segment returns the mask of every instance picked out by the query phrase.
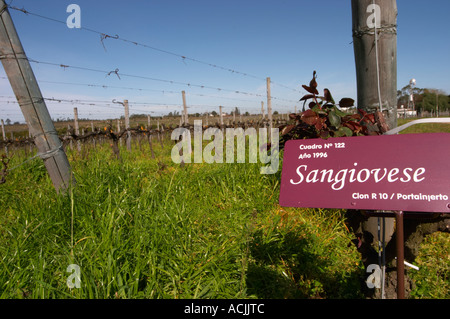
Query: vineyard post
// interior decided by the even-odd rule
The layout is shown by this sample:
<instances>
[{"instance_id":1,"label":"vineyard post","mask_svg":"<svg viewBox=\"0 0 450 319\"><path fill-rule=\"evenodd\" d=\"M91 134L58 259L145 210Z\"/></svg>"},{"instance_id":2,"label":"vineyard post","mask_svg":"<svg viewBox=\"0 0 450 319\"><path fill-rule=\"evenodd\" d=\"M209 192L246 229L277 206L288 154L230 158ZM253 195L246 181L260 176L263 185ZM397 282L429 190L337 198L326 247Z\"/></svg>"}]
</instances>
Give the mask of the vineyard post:
<instances>
[{"instance_id":1,"label":"vineyard post","mask_svg":"<svg viewBox=\"0 0 450 319\"><path fill-rule=\"evenodd\" d=\"M222 106L219 106L220 123L220 125L222 128L224 124L223 121Z\"/></svg>"},{"instance_id":2,"label":"vineyard post","mask_svg":"<svg viewBox=\"0 0 450 319\"><path fill-rule=\"evenodd\" d=\"M261 102L261 108L262 120L266 119L265 118L264 106L264 102L262 100Z\"/></svg>"},{"instance_id":3,"label":"vineyard post","mask_svg":"<svg viewBox=\"0 0 450 319\"><path fill-rule=\"evenodd\" d=\"M43 160L53 184L57 192L66 190L70 185L75 183L69 162L49 113L31 66L23 48L7 7L5 0L0 0L1 11L0 16L0 54L3 66L28 126L32 134L40 156Z\"/></svg>"},{"instance_id":4,"label":"vineyard post","mask_svg":"<svg viewBox=\"0 0 450 319\"><path fill-rule=\"evenodd\" d=\"M154 160L155 156L152 143L151 125L151 116L149 115L147 115L147 119L148 121L147 125L148 135L148 141L151 153L152 158L153 158Z\"/></svg>"},{"instance_id":5,"label":"vineyard post","mask_svg":"<svg viewBox=\"0 0 450 319\"><path fill-rule=\"evenodd\" d=\"M2 118L1 120L2 132L3 140L6 141L6 137L4 124L4 120ZM5 153L8 157L8 148L6 144L5 145Z\"/></svg>"},{"instance_id":6,"label":"vineyard post","mask_svg":"<svg viewBox=\"0 0 450 319\"><path fill-rule=\"evenodd\" d=\"M92 121L91 122L91 130L93 134L94 132L94 125ZM94 149L96 145L96 141L94 136L93 139L92 138Z\"/></svg>"},{"instance_id":7,"label":"vineyard post","mask_svg":"<svg viewBox=\"0 0 450 319\"><path fill-rule=\"evenodd\" d=\"M14 132L10 132L10 140L13 142L14 142ZM12 144L12 150L14 150L15 149L14 144Z\"/></svg>"},{"instance_id":8,"label":"vineyard post","mask_svg":"<svg viewBox=\"0 0 450 319\"><path fill-rule=\"evenodd\" d=\"M120 119L117 119L117 134L121 133L120 132ZM123 142L123 140L120 136L119 138L119 145L122 146L123 144L122 140Z\"/></svg>"},{"instance_id":9,"label":"vineyard post","mask_svg":"<svg viewBox=\"0 0 450 319\"><path fill-rule=\"evenodd\" d=\"M270 77L267 77L266 82L267 80L267 108L269 124L269 134L268 132L269 139L269 143L271 143L272 121L272 111L271 98Z\"/></svg>"},{"instance_id":10,"label":"vineyard post","mask_svg":"<svg viewBox=\"0 0 450 319\"><path fill-rule=\"evenodd\" d=\"M130 151L131 151L131 131L129 130L130 128L129 113L129 109L128 100L124 100L123 104L125 109L125 128L127 131L127 137L126 142L127 150Z\"/></svg>"},{"instance_id":11,"label":"vineyard post","mask_svg":"<svg viewBox=\"0 0 450 319\"><path fill-rule=\"evenodd\" d=\"M353 43L356 69L357 91L357 107L371 114L377 111L382 111L390 130L397 126L397 9L396 0L378 0L376 5L373 0L351 0L352 14L352 21Z\"/></svg>"},{"instance_id":12,"label":"vineyard post","mask_svg":"<svg viewBox=\"0 0 450 319\"><path fill-rule=\"evenodd\" d=\"M79 136L79 130L78 115L78 111L76 107L74 107L74 119L75 135ZM81 151L81 143L78 139L77 141L77 150L80 151Z\"/></svg>"},{"instance_id":13,"label":"vineyard post","mask_svg":"<svg viewBox=\"0 0 450 319\"><path fill-rule=\"evenodd\" d=\"M184 124L187 125L188 123L188 115L186 102L185 91L182 91L183 108L184 114Z\"/></svg>"},{"instance_id":14,"label":"vineyard post","mask_svg":"<svg viewBox=\"0 0 450 319\"><path fill-rule=\"evenodd\" d=\"M161 148L163 149L164 147L162 139L162 136L160 128L160 124L159 120L157 120L157 124L158 138L160 142Z\"/></svg>"},{"instance_id":15,"label":"vineyard post","mask_svg":"<svg viewBox=\"0 0 450 319\"><path fill-rule=\"evenodd\" d=\"M67 125L67 129L66 136L69 137L71 136L69 135L71 135L70 131L71 129L70 124ZM70 143L69 144L71 151L73 148L73 141L70 137Z\"/></svg>"}]
</instances>

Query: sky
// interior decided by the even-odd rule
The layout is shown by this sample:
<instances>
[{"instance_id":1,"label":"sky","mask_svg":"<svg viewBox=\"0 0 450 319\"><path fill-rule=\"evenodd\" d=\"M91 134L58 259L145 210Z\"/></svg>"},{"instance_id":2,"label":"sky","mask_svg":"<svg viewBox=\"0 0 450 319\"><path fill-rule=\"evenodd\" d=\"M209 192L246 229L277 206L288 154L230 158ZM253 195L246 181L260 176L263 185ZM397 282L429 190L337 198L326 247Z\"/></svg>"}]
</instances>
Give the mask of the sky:
<instances>
[{"instance_id":1,"label":"sky","mask_svg":"<svg viewBox=\"0 0 450 319\"><path fill-rule=\"evenodd\" d=\"M122 100L128 99L131 114L148 114L156 116L182 110L182 91L186 91L186 100L189 114L216 111L222 106L225 113L237 107L243 112L260 113L262 101L266 107L266 77L271 79L272 110L281 113L293 112L301 109L303 102L297 102L306 92L300 85L309 83L315 69L319 91L329 88L335 100L345 97L356 99L356 76L352 37L351 0L226 0L144 0L5 0L10 6L27 10L30 15L14 9L9 10L25 51L31 62L32 68L53 119L73 118L73 108L77 107L80 118L102 119L123 116ZM415 0L397 0L398 13L397 56L397 81L399 90L415 77L417 87L440 89L450 94L450 29L447 21L450 4L448 0L419 1ZM0 118L24 123L24 119L2 67L0 67ZM73 13L66 10L71 3L80 6L81 29L67 27L66 20Z\"/></svg>"}]
</instances>

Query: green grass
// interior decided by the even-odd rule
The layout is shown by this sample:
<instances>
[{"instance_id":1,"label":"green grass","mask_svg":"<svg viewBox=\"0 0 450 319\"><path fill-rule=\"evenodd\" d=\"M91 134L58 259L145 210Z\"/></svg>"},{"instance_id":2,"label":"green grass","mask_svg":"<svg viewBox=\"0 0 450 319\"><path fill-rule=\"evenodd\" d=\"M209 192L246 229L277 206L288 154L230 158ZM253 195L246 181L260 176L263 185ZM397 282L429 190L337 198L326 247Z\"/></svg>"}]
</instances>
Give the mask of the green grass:
<instances>
[{"instance_id":1,"label":"green grass","mask_svg":"<svg viewBox=\"0 0 450 319\"><path fill-rule=\"evenodd\" d=\"M259 174L260 164L187 164L183 167L173 163L170 157L171 144L167 140L163 150L158 143L154 143L156 159L151 158L148 144L134 145L132 153L121 148L122 161L116 160L108 143L95 148L85 147L81 153L69 149L67 153L78 185L63 195L56 194L42 161L33 160L12 171L0 188L0 298L309 298L361 298L361 279L367 276L355 247L349 244L353 236L345 227L343 211L285 208L278 206L280 172L274 175ZM412 275L418 287L412 293L412 298L449 298L449 235L440 233L427 238L416 264L424 270ZM81 288L68 289L66 281L70 274L66 270L70 264L79 264L81 272ZM16 151L9 167L13 167L32 155Z\"/></svg>"},{"instance_id":2,"label":"green grass","mask_svg":"<svg viewBox=\"0 0 450 319\"><path fill-rule=\"evenodd\" d=\"M278 204L279 188L279 175L260 175L259 164L189 164L182 168L170 161L170 144L163 149L155 147L157 159L151 159L149 150L135 147L131 154L122 149L122 161L115 159L109 146L105 145L88 152L67 151L78 185L62 196L56 195L42 162L37 160L25 164L10 173L5 184L0 186L0 200L2 207L0 218L0 298L220 298L359 297L358 276L361 272L359 257L355 249L347 246L351 236L343 224L340 211L318 211L281 208ZM69 289L66 283L69 274L66 269L69 264L79 264L81 272L81 289ZM15 157L11 167L24 159Z\"/></svg>"},{"instance_id":3,"label":"green grass","mask_svg":"<svg viewBox=\"0 0 450 319\"><path fill-rule=\"evenodd\" d=\"M422 123L420 124L416 124L409 127L402 131L401 134L420 133L426 133L441 132L450 133L450 124L444 123ZM398 122L398 126L400 126L414 120L416 120L416 118L413 118L409 119L399 119Z\"/></svg>"}]
</instances>

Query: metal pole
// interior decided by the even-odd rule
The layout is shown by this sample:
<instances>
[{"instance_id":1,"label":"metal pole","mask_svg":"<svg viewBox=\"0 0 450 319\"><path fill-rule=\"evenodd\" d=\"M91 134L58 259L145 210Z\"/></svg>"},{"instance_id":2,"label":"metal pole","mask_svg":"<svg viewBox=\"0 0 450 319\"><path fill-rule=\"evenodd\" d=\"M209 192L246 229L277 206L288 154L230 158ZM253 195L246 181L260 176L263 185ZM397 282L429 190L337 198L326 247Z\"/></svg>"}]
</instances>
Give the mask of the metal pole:
<instances>
[{"instance_id":1,"label":"metal pole","mask_svg":"<svg viewBox=\"0 0 450 319\"><path fill-rule=\"evenodd\" d=\"M403 211L395 211L396 221L396 238L397 260L397 299L404 299L404 289L405 291L404 282L404 239L403 218L404 216Z\"/></svg>"},{"instance_id":2,"label":"metal pole","mask_svg":"<svg viewBox=\"0 0 450 319\"><path fill-rule=\"evenodd\" d=\"M74 184L75 180L72 174L70 165L52 121L36 79L22 45L4 0L0 0L0 55L3 66L28 126L29 130L32 134L40 156L43 160L50 177L55 188L58 191L67 189L71 183Z\"/></svg>"}]
</instances>

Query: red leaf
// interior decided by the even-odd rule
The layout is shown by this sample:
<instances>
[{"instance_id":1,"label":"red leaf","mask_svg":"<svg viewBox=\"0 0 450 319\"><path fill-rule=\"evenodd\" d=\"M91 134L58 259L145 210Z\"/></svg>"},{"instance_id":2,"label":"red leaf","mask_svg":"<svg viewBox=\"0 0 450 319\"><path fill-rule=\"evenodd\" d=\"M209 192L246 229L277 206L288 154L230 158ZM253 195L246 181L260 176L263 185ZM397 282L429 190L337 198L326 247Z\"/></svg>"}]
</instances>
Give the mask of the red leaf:
<instances>
[{"instance_id":1,"label":"red leaf","mask_svg":"<svg viewBox=\"0 0 450 319\"><path fill-rule=\"evenodd\" d=\"M342 98L339 102L339 106L342 107L349 107L354 106L354 100L350 98Z\"/></svg>"},{"instance_id":2,"label":"red leaf","mask_svg":"<svg viewBox=\"0 0 450 319\"><path fill-rule=\"evenodd\" d=\"M307 110L301 114L301 120L305 123L309 125L315 125L317 121L319 118L318 114L311 110Z\"/></svg>"},{"instance_id":3,"label":"red leaf","mask_svg":"<svg viewBox=\"0 0 450 319\"><path fill-rule=\"evenodd\" d=\"M310 82L309 86L314 89L318 88L317 87L317 83L315 79L316 77L316 71L313 71L313 77L311 81Z\"/></svg>"},{"instance_id":4,"label":"red leaf","mask_svg":"<svg viewBox=\"0 0 450 319\"><path fill-rule=\"evenodd\" d=\"M297 125L289 125L285 127L284 127L281 132L281 135L286 135L290 131Z\"/></svg>"},{"instance_id":5,"label":"red leaf","mask_svg":"<svg viewBox=\"0 0 450 319\"><path fill-rule=\"evenodd\" d=\"M316 88L312 88L305 85L302 85L303 88L307 91L312 94L318 95L319 94Z\"/></svg>"},{"instance_id":6,"label":"red leaf","mask_svg":"<svg viewBox=\"0 0 450 319\"><path fill-rule=\"evenodd\" d=\"M304 95L299 101L303 101L311 98L314 98L314 95L312 94L306 94L308 95Z\"/></svg>"},{"instance_id":7,"label":"red leaf","mask_svg":"<svg viewBox=\"0 0 450 319\"><path fill-rule=\"evenodd\" d=\"M330 102L334 104L335 103L333 98L332 97L331 93L330 93L329 89L325 88L324 91L324 100L325 98L326 102Z\"/></svg>"},{"instance_id":8,"label":"red leaf","mask_svg":"<svg viewBox=\"0 0 450 319\"><path fill-rule=\"evenodd\" d=\"M325 125L326 118L319 118L315 124L315 128L320 131L321 129L325 127L326 129L326 123Z\"/></svg>"}]
</instances>

